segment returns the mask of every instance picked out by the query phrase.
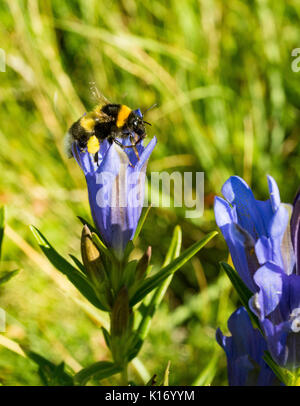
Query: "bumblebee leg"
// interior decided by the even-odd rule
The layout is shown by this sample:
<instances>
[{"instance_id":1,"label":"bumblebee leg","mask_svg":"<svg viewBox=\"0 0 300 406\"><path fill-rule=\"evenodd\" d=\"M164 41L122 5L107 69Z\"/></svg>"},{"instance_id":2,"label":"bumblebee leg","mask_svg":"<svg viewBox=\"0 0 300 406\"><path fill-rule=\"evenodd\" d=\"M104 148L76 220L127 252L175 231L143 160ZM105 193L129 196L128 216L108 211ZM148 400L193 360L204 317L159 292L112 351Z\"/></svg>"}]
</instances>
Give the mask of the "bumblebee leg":
<instances>
[{"instance_id":1,"label":"bumblebee leg","mask_svg":"<svg viewBox=\"0 0 300 406\"><path fill-rule=\"evenodd\" d=\"M136 156L138 160L140 159L139 156L136 146L137 145L137 141L136 143L132 135L130 135L130 139L132 143L132 145L131 145Z\"/></svg>"},{"instance_id":2,"label":"bumblebee leg","mask_svg":"<svg viewBox=\"0 0 300 406\"><path fill-rule=\"evenodd\" d=\"M115 138L112 138L113 141L124 150L126 147L127 146L125 146L121 143ZM129 160L129 164L132 168L133 166Z\"/></svg>"},{"instance_id":3,"label":"bumblebee leg","mask_svg":"<svg viewBox=\"0 0 300 406\"><path fill-rule=\"evenodd\" d=\"M119 146L123 149L124 149L124 147L122 143L120 142L115 138L112 140Z\"/></svg>"},{"instance_id":4,"label":"bumblebee leg","mask_svg":"<svg viewBox=\"0 0 300 406\"><path fill-rule=\"evenodd\" d=\"M135 146L141 142L145 137L142 136L141 135L135 143Z\"/></svg>"},{"instance_id":5,"label":"bumblebee leg","mask_svg":"<svg viewBox=\"0 0 300 406\"><path fill-rule=\"evenodd\" d=\"M130 135L130 139L132 143L132 144L128 146L124 146L124 148L133 148L135 154L138 160L140 159L139 156L136 146L143 138L144 137L140 137L136 142L134 139L132 135Z\"/></svg>"}]
</instances>

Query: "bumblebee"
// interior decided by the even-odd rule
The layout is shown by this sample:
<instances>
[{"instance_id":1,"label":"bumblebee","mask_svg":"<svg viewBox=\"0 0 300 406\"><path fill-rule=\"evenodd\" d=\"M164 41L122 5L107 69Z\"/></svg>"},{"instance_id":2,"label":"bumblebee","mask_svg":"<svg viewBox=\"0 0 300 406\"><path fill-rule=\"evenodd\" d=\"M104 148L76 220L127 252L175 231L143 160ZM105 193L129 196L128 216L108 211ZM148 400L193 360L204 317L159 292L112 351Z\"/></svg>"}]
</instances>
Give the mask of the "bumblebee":
<instances>
[{"instance_id":1,"label":"bumblebee","mask_svg":"<svg viewBox=\"0 0 300 406\"><path fill-rule=\"evenodd\" d=\"M145 124L151 124L143 120L143 115L141 117L134 111L124 104L115 104L111 103L102 95L97 90L96 95L99 102L93 110L85 114L70 127L67 136L67 155L72 158L72 151L71 147L73 142L76 141L80 151L87 150L89 153L94 155L95 162L98 163L98 154L102 140L107 139L110 143L114 142L123 149L132 147L138 159L139 158L136 146L146 137ZM128 137L130 138L131 145L124 146L118 139L123 139Z\"/></svg>"}]
</instances>

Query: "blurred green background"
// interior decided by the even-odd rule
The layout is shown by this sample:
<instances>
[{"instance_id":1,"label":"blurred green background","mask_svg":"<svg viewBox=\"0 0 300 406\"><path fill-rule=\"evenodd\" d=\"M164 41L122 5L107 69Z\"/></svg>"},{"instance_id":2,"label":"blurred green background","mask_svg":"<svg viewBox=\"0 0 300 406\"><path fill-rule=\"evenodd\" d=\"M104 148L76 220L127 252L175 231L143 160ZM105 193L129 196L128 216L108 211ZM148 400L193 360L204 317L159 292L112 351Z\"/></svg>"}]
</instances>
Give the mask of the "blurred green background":
<instances>
[{"instance_id":1,"label":"blurred green background","mask_svg":"<svg viewBox=\"0 0 300 406\"><path fill-rule=\"evenodd\" d=\"M19 343L57 363L63 360L74 370L109 357L99 328L103 315L93 314L67 280L52 268L39 250L28 228L29 223L37 226L62 254L78 255L81 226L76 216L90 217L84 178L74 161L64 157L63 138L69 126L94 104L88 84L93 80L109 100L144 109L157 102L158 106L146 115L153 125L147 133L158 136L158 144L149 162L148 171L205 171L205 213L200 219L187 219L178 209L152 208L134 254L138 255L150 244L153 248L153 265L162 263L175 224L180 224L183 230L183 247L188 246L216 227L213 212L213 196L220 193L223 182L232 174L240 175L251 185L257 198L264 199L268 196L266 174L271 174L278 183L283 201L291 202L299 185L300 73L291 71L292 49L300 47L300 1L276 0L240 1L203 0L169 1L55 0L0 0L0 47L6 52L6 73L0 73L0 204L7 205L7 222L2 269L22 268L21 272L0 291L0 306L7 311L7 332L0 336L0 383L4 385L40 385L36 364L21 355ZM162 305L154 318L150 335L137 360L130 369L130 377L141 384L154 374L161 377L170 359L170 385L227 385L225 355L215 342L215 330L219 325L225 332L227 319L237 304L237 298L224 274L219 270L218 261L227 259L229 253L220 235L175 275ZM113 377L103 383L114 384L118 381Z\"/></svg>"}]
</instances>

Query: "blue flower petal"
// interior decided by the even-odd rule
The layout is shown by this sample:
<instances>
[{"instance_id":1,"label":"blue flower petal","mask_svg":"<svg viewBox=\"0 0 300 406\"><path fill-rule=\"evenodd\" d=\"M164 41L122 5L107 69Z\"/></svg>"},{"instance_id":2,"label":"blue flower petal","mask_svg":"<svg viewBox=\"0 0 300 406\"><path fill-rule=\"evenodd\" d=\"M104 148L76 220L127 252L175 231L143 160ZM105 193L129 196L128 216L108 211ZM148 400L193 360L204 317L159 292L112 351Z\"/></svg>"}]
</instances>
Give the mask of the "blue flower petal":
<instances>
[{"instance_id":1,"label":"blue flower petal","mask_svg":"<svg viewBox=\"0 0 300 406\"><path fill-rule=\"evenodd\" d=\"M257 295L256 302L255 304L252 299L249 303L253 312L255 312L259 318L263 319L266 317L276 308L280 301L282 295L283 287L283 280L284 274L281 268L271 262L267 262L266 264L259 268L256 272L254 276L255 283L260 289Z\"/></svg>"},{"instance_id":2,"label":"blue flower petal","mask_svg":"<svg viewBox=\"0 0 300 406\"><path fill-rule=\"evenodd\" d=\"M276 212L280 205L280 195L278 187L276 182L269 174L267 177L270 196L271 205L274 213Z\"/></svg>"},{"instance_id":3,"label":"blue flower petal","mask_svg":"<svg viewBox=\"0 0 300 406\"><path fill-rule=\"evenodd\" d=\"M270 352L274 360L281 366L286 366L288 358L288 349L286 345L287 339L288 334L287 323L284 322L277 325L273 324L270 320L265 319L261 322L267 341L268 345L268 349Z\"/></svg>"},{"instance_id":4,"label":"blue flower petal","mask_svg":"<svg viewBox=\"0 0 300 406\"><path fill-rule=\"evenodd\" d=\"M261 236L257 241L255 245L255 250L257 258L260 264L262 265L267 262L273 260L272 245L270 239L265 236Z\"/></svg>"},{"instance_id":5,"label":"blue flower petal","mask_svg":"<svg viewBox=\"0 0 300 406\"><path fill-rule=\"evenodd\" d=\"M286 288L285 293L283 298L282 298L284 302L288 303L289 309L289 313L291 313L294 309L299 308L300 308L300 276L296 275L291 275L287 277L286 278L286 284L285 282Z\"/></svg>"},{"instance_id":6,"label":"blue flower petal","mask_svg":"<svg viewBox=\"0 0 300 406\"><path fill-rule=\"evenodd\" d=\"M266 386L273 385L278 383L273 372L268 366L263 359L264 352L267 348L266 343L258 329L254 329L248 314L245 308L241 307L232 314L228 321L228 327L232 337L227 337L223 335L220 329L217 330L216 335L217 342L224 350L227 356L228 380L230 386Z\"/></svg>"},{"instance_id":7,"label":"blue flower petal","mask_svg":"<svg viewBox=\"0 0 300 406\"><path fill-rule=\"evenodd\" d=\"M253 281L253 276L258 267L258 264L255 255L254 248L247 246L245 237L246 233L245 230L243 235L241 228L237 228L237 225L235 221L236 217L235 209L231 208L227 202L223 198L216 197L215 199L214 210L217 224L220 228L230 251L233 263L240 276L249 289L253 292L258 291Z\"/></svg>"},{"instance_id":8,"label":"blue flower petal","mask_svg":"<svg viewBox=\"0 0 300 406\"><path fill-rule=\"evenodd\" d=\"M300 193L299 191L294 201L293 208L290 225L291 229L291 237L296 259L296 274L300 275Z\"/></svg>"},{"instance_id":9,"label":"blue flower petal","mask_svg":"<svg viewBox=\"0 0 300 406\"><path fill-rule=\"evenodd\" d=\"M154 136L148 144L141 153L139 161L136 163L135 168L136 171L142 170L142 169L147 162L153 150L157 143L157 138Z\"/></svg>"},{"instance_id":10,"label":"blue flower petal","mask_svg":"<svg viewBox=\"0 0 300 406\"><path fill-rule=\"evenodd\" d=\"M214 205L215 219L218 226L221 229L225 226L234 222L236 223L237 222L237 218L235 212L225 200L219 197L215 197Z\"/></svg>"},{"instance_id":11,"label":"blue flower petal","mask_svg":"<svg viewBox=\"0 0 300 406\"><path fill-rule=\"evenodd\" d=\"M288 212L280 200L279 190L275 181L271 176L268 176L268 182L270 194L270 199L266 201L262 201L256 200L249 186L240 178L236 176L232 176L224 184L222 190L223 194L227 201L219 198L215 199L215 213L216 221L221 230L229 248L234 265L247 287L253 292L257 292L257 287L253 280L253 276L257 269L267 261L273 262L283 269L287 261L283 258L282 253L286 253L286 235L289 216ZM288 263L292 266L292 257ZM287 272L290 273L290 265ZM284 241L285 246L282 245Z\"/></svg>"},{"instance_id":12,"label":"blue flower petal","mask_svg":"<svg viewBox=\"0 0 300 406\"><path fill-rule=\"evenodd\" d=\"M80 152L79 147L78 147L76 142L73 142L72 147L72 151L73 155L79 166L80 166L86 176L87 175L95 172L95 163L92 156L87 152L83 151L84 152Z\"/></svg>"},{"instance_id":13,"label":"blue flower petal","mask_svg":"<svg viewBox=\"0 0 300 406\"><path fill-rule=\"evenodd\" d=\"M271 221L270 222L268 232L271 238L276 239L281 243L282 238L288 224L289 218L289 214L287 210L284 206L285 205L281 205L278 209L274 214Z\"/></svg>"},{"instance_id":14,"label":"blue flower petal","mask_svg":"<svg viewBox=\"0 0 300 406\"><path fill-rule=\"evenodd\" d=\"M244 180L237 176L232 176L227 180L223 186L222 191L224 196L228 202L236 207L239 223L242 227L252 235L252 237L256 239L260 235L266 234L266 230L257 203L251 190Z\"/></svg>"}]
</instances>

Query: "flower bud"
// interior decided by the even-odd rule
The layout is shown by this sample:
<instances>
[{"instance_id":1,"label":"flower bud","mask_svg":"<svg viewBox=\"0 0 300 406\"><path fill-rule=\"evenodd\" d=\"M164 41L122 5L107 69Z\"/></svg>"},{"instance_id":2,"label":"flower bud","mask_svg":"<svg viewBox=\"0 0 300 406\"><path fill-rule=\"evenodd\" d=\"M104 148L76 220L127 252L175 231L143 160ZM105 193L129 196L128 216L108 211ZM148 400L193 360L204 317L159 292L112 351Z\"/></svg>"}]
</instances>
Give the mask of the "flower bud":
<instances>
[{"instance_id":1,"label":"flower bud","mask_svg":"<svg viewBox=\"0 0 300 406\"><path fill-rule=\"evenodd\" d=\"M92 240L91 233L86 224L83 228L81 238L81 250L82 260L86 270L88 276L91 280L93 282L97 285L101 284L105 280L105 275L102 262L100 257L100 253L95 245Z\"/></svg>"},{"instance_id":2,"label":"flower bud","mask_svg":"<svg viewBox=\"0 0 300 406\"><path fill-rule=\"evenodd\" d=\"M111 318L111 336L115 337L119 337L123 336L128 332L129 324L130 313L129 302L129 298L127 289L124 285L119 292L116 298L115 302L113 306Z\"/></svg>"}]
</instances>

